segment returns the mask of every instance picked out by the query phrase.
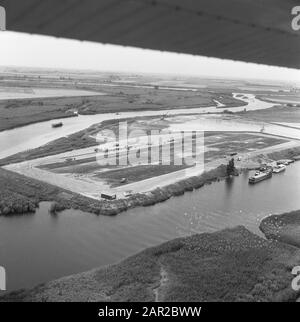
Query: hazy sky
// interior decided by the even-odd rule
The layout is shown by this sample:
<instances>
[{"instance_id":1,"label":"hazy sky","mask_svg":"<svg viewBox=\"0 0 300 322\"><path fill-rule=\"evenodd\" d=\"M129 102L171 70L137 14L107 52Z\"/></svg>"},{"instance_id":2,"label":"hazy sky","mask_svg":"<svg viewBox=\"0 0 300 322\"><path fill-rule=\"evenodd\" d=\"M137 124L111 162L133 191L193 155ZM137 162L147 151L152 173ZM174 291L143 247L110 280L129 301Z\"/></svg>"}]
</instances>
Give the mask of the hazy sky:
<instances>
[{"instance_id":1,"label":"hazy sky","mask_svg":"<svg viewBox=\"0 0 300 322\"><path fill-rule=\"evenodd\" d=\"M10 32L0 32L0 65L7 66L48 67L54 68L87 69L109 71L120 71L162 73L191 75L265 79L295 81L300 83L300 70L298 70L246 63L196 56L140 49L129 47L106 45L95 43L72 40L60 39L52 37L32 35Z\"/></svg>"}]
</instances>

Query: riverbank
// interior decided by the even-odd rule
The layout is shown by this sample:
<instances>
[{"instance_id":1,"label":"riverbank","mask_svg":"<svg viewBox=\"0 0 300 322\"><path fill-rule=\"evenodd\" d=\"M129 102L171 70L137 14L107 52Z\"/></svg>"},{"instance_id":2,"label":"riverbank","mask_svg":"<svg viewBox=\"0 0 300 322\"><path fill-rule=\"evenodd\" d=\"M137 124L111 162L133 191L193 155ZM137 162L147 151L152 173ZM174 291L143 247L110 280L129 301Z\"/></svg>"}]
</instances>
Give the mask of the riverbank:
<instances>
[{"instance_id":1,"label":"riverbank","mask_svg":"<svg viewBox=\"0 0 300 322\"><path fill-rule=\"evenodd\" d=\"M61 87L63 84L56 84L56 88L52 88L51 91L64 91L74 93L63 97L38 97L4 100L0 100L0 132L6 130L12 129L48 120L59 119L70 116L70 111L76 110L79 115L93 115L107 113L114 113L146 110L158 111L162 110L216 107L216 101L223 103L230 108L235 108L241 106L247 105L247 103L234 98L231 93L206 92L206 90L188 91L184 92L164 89L145 88L139 87L126 87L118 86L112 87L104 86L81 86ZM25 88L25 84L15 84L17 90L21 90L35 88L36 85L27 82ZM75 96L76 91L82 96ZM47 83L43 84L47 89ZM15 85L10 82L10 86Z\"/></svg>"},{"instance_id":2,"label":"riverbank","mask_svg":"<svg viewBox=\"0 0 300 322\"><path fill-rule=\"evenodd\" d=\"M297 211L295 211L278 215L272 215L265 218L261 223L259 228L264 234L267 239L280 241L300 248L300 210Z\"/></svg>"},{"instance_id":3,"label":"riverbank","mask_svg":"<svg viewBox=\"0 0 300 322\"><path fill-rule=\"evenodd\" d=\"M105 120L99 123L94 124L83 130L69 135L61 137L37 148L17 153L2 159L0 159L0 166L21 162L25 160L27 161L72 151L92 147L98 147L101 143L97 141L97 134L107 131L109 133L113 132L117 137L119 130L120 122L126 122L128 129L135 125L135 130L137 127L135 123L139 121L145 121L153 119L153 116L149 116L120 119L119 120L116 115L116 119ZM165 129L169 126L166 124L156 124L156 129L161 130ZM94 155L92 159L96 159L96 155ZM147 127L142 130L148 131ZM159 121L160 117L156 120Z\"/></svg>"},{"instance_id":4,"label":"riverbank","mask_svg":"<svg viewBox=\"0 0 300 322\"><path fill-rule=\"evenodd\" d=\"M279 151L275 151L267 154L267 157L271 159L276 161L284 159L288 159L295 160L295 161L299 160L300 152L300 146L298 147L296 147Z\"/></svg>"},{"instance_id":5,"label":"riverbank","mask_svg":"<svg viewBox=\"0 0 300 322\"><path fill-rule=\"evenodd\" d=\"M39 202L46 201L52 201L56 204L55 209L62 211L66 209L77 209L98 215L113 216L132 208L150 206L167 200L175 196L183 195L185 192L200 188L207 184L226 178L227 174L227 170L225 165L221 165L215 169L204 173L199 176L195 176L161 188L158 188L150 192L143 194L135 194L129 198L125 199L119 199L112 201L98 200L86 197L58 187L6 170L0 168L0 195L2 196L0 206L0 215L12 215L30 213L34 212Z\"/></svg>"},{"instance_id":6,"label":"riverbank","mask_svg":"<svg viewBox=\"0 0 300 322\"><path fill-rule=\"evenodd\" d=\"M9 171L0 168L0 184L2 181L0 192L2 197L0 205L0 215L11 215L25 213L32 213L41 201L54 201L57 212L67 209L77 209L99 215L114 216L131 208L151 206L165 201L173 197L182 195L186 192L195 190L200 188L207 184L225 179L227 175L226 165L222 164L216 164L216 167L198 176L193 176L165 186L154 189L146 193L137 193L130 197L125 199L119 199L111 201L99 200L87 197L81 194L75 193L68 190ZM240 171L258 168L263 161L285 159L292 159L300 154L300 147L292 148L273 152L263 155L259 154L252 159L239 164Z\"/></svg>"},{"instance_id":7,"label":"riverbank","mask_svg":"<svg viewBox=\"0 0 300 322\"><path fill-rule=\"evenodd\" d=\"M299 264L300 249L291 246L265 240L252 233L243 227L232 228L212 233L197 234L190 237L176 239L155 247L150 248L124 260L117 264L70 276L44 284L30 290L21 290L13 292L1 297L0 301L49 302L67 302L136 301L150 302L155 301L162 302L193 301L198 302L213 301L224 302L241 301L248 302L297 301L300 294L292 290L291 283L293 276L290 272L290 268Z\"/></svg>"},{"instance_id":8,"label":"riverbank","mask_svg":"<svg viewBox=\"0 0 300 322\"><path fill-rule=\"evenodd\" d=\"M260 168L262 164L266 164L271 163L274 161L283 160L287 160L299 161L300 151L300 147L298 144L294 147L282 149L278 149L275 147L264 153L259 153L259 151L251 157L251 159L244 161L239 164L240 169L251 170L256 170Z\"/></svg>"}]
</instances>

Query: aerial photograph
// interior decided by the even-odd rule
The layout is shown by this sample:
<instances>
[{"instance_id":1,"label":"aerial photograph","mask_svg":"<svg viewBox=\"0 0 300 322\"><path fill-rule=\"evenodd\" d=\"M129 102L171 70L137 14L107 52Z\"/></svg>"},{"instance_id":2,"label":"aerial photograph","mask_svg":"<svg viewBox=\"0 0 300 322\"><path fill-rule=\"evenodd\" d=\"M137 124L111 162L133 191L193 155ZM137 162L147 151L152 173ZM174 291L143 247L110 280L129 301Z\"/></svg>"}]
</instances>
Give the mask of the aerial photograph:
<instances>
[{"instance_id":1,"label":"aerial photograph","mask_svg":"<svg viewBox=\"0 0 300 322\"><path fill-rule=\"evenodd\" d=\"M73 1L0 0L1 11L0 52L0 302L94 302L107 304L99 307L99 317L133 318L133 312L109 307L109 303L146 302L153 317L169 315L167 305L156 312L156 303L185 303L191 309L177 314L196 316L202 303L211 302L300 302L300 8L294 0L228 1L226 6L215 0L184 1L174 0L101 0Z\"/></svg>"}]
</instances>

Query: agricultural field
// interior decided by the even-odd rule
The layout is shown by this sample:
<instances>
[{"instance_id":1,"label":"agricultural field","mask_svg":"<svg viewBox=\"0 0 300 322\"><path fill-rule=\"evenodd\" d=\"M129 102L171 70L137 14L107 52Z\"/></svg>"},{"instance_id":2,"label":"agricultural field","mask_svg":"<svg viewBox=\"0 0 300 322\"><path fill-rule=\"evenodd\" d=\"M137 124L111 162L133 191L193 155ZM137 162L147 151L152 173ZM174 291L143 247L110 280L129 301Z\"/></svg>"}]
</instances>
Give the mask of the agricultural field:
<instances>
[{"instance_id":1,"label":"agricultural field","mask_svg":"<svg viewBox=\"0 0 300 322\"><path fill-rule=\"evenodd\" d=\"M92 77L84 74L65 77L50 78L32 75L12 76L0 80L0 131L14 128L42 121L75 116L74 111L80 115L90 115L102 113L117 113L123 111L157 110L215 106L217 101L230 107L240 106L245 103L233 98L231 92L217 89L211 91L201 88L194 90L182 90L166 87L162 88L151 85L144 85L145 80L141 77L135 84L121 80L117 81L112 78L103 78L103 76Z\"/></svg>"}]
</instances>

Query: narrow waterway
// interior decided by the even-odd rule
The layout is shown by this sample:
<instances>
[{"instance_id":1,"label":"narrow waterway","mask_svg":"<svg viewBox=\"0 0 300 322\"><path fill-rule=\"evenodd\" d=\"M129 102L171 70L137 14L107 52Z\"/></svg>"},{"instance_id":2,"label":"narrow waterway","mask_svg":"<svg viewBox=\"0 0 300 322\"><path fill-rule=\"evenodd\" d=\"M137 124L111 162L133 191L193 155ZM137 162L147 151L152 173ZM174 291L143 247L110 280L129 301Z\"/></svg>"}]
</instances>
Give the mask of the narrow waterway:
<instances>
[{"instance_id":1,"label":"narrow waterway","mask_svg":"<svg viewBox=\"0 0 300 322\"><path fill-rule=\"evenodd\" d=\"M32 287L40 283L100 266L117 262L128 256L146 248L177 237L204 232L209 232L228 227L243 225L259 234L258 226L261 219L266 215L300 209L300 161L288 167L285 173L274 175L273 178L254 185L248 185L248 173L236 178L206 186L199 190L171 199L164 203L150 207L134 209L112 218L83 213L79 211L69 210L57 216L53 216L48 213L49 203L42 203L39 210L33 215L14 217L0 217L0 264L6 268L7 272L9 290L27 287Z\"/></svg>"},{"instance_id":2,"label":"narrow waterway","mask_svg":"<svg viewBox=\"0 0 300 322\"><path fill-rule=\"evenodd\" d=\"M229 108L206 107L208 108L187 108L166 110L150 111L121 112L117 115L114 113L110 113L91 115L81 115L78 117L73 117L57 120L54 122L63 122L64 126L61 128L53 129L51 125L54 121L41 122L21 127L11 130L0 132L0 158L4 158L8 156L19 152L38 147L61 137L80 131L94 124L113 119L123 119L132 117L149 116L162 115L169 114L167 115L190 114L219 113L225 110L232 110L236 112L244 110L245 106ZM255 98L255 96L251 94L234 94L235 99L239 95L245 95L241 98L240 96L238 98L248 103L247 110L265 109L274 106L274 104L261 101ZM247 124L244 131L251 130L251 125Z\"/></svg>"}]
</instances>

